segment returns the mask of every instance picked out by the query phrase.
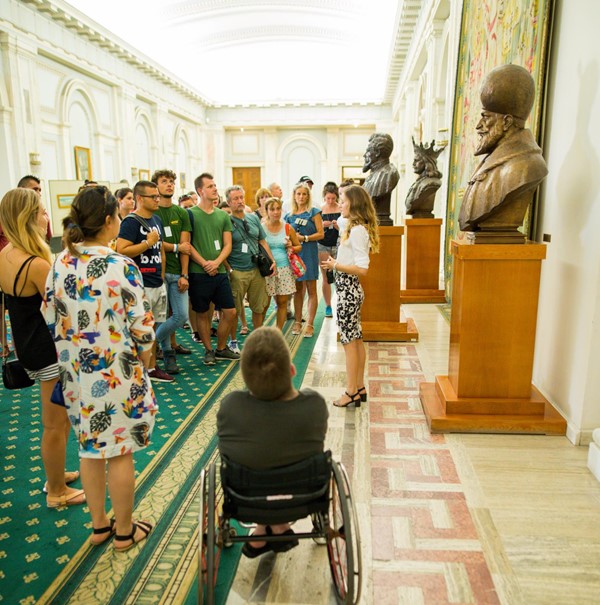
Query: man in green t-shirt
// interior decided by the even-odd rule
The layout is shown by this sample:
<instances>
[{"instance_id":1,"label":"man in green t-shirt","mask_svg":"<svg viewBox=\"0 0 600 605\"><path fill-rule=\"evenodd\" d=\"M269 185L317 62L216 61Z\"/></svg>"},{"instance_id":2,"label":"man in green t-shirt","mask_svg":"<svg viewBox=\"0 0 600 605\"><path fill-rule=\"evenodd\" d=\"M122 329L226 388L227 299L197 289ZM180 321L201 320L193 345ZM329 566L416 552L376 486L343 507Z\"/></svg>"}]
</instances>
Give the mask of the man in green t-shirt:
<instances>
[{"instance_id":1,"label":"man in green t-shirt","mask_svg":"<svg viewBox=\"0 0 600 605\"><path fill-rule=\"evenodd\" d=\"M228 275L224 263L232 249L232 225L228 214L216 207L218 200L218 191L212 175L204 172L195 179L195 187L199 197L198 205L190 209L192 221L192 241L190 271L190 297L192 308L198 315L198 326L201 339L206 349L204 359L205 365L214 365L216 359L236 361L241 357L226 346L226 341L232 325L238 320ZM217 348L213 351L210 339L210 318L209 313L211 302L220 310L221 315L217 332Z\"/></svg>"},{"instance_id":2,"label":"man in green t-shirt","mask_svg":"<svg viewBox=\"0 0 600 605\"><path fill-rule=\"evenodd\" d=\"M162 221L164 233L163 244L166 257L166 266L164 282L166 286L169 306L172 313L157 331L156 338L163 352L165 363L165 370L170 374L178 374L179 370L176 360L176 352L190 354L191 350L176 344L174 348L171 341L177 329L181 328L188 321L188 299L189 277L188 272L191 248L190 239L191 228L189 215L186 210L172 203L175 187L176 174L170 170L159 170L154 172L152 180L156 185L160 196L158 209L156 213Z\"/></svg>"}]
</instances>

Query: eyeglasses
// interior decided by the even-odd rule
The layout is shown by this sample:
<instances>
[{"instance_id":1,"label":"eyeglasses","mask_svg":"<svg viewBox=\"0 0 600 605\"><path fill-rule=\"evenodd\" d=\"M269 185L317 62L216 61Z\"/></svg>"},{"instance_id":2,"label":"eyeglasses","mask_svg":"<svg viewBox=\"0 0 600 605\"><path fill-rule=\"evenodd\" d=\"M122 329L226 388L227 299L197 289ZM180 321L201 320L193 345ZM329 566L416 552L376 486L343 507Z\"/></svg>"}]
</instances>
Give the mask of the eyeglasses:
<instances>
[{"instance_id":1,"label":"eyeglasses","mask_svg":"<svg viewBox=\"0 0 600 605\"><path fill-rule=\"evenodd\" d=\"M160 195L152 195L138 194L140 197L149 198L153 199L157 201L160 200Z\"/></svg>"}]
</instances>

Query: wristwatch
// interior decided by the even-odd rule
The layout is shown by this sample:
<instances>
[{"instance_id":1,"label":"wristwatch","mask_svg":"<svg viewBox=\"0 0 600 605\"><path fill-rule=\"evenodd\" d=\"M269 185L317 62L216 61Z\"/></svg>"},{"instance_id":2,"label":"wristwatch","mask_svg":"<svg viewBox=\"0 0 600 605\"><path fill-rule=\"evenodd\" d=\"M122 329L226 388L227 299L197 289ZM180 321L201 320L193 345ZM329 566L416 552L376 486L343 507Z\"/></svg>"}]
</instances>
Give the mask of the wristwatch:
<instances>
[{"instance_id":1,"label":"wristwatch","mask_svg":"<svg viewBox=\"0 0 600 605\"><path fill-rule=\"evenodd\" d=\"M304 235L304 242L307 243L308 243L309 239L308 241L308 236L306 235Z\"/></svg>"},{"instance_id":2,"label":"wristwatch","mask_svg":"<svg viewBox=\"0 0 600 605\"><path fill-rule=\"evenodd\" d=\"M189 281L189 275L187 274L181 274L180 277L185 279Z\"/></svg>"}]
</instances>

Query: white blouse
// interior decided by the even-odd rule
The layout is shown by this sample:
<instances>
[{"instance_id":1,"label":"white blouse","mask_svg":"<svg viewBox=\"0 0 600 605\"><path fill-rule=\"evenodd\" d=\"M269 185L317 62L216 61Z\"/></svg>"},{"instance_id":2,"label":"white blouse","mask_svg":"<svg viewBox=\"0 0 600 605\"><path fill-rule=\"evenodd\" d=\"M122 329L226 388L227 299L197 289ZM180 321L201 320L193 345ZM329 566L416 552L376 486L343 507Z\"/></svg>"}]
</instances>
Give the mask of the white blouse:
<instances>
[{"instance_id":1,"label":"white blouse","mask_svg":"<svg viewBox=\"0 0 600 605\"><path fill-rule=\"evenodd\" d=\"M351 230L348 239L342 241L340 234L340 244L338 248L337 259L338 265L346 266L351 265L357 266L361 268L368 269L369 265L369 252L370 244L368 230L362 225L356 225Z\"/></svg>"}]
</instances>

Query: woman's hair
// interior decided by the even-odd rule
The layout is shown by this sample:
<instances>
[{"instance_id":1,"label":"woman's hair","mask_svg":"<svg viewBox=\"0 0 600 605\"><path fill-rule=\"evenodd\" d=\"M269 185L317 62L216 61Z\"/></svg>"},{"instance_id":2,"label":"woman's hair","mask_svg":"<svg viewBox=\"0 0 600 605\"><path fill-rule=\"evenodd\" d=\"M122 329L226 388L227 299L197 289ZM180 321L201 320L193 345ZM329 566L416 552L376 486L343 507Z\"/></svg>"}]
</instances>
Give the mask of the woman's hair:
<instances>
[{"instance_id":1,"label":"woman's hair","mask_svg":"<svg viewBox=\"0 0 600 605\"><path fill-rule=\"evenodd\" d=\"M280 205L278 206L282 207L282 203L280 199L276 197L270 197L265 201L264 206L265 212L267 212L267 217L268 215L268 209L275 205Z\"/></svg>"},{"instance_id":2,"label":"woman's hair","mask_svg":"<svg viewBox=\"0 0 600 605\"><path fill-rule=\"evenodd\" d=\"M51 264L52 260L50 249L38 224L38 216L41 206L40 198L36 192L30 189L18 188L7 192L0 202L0 223L7 238L12 245L30 255L42 258Z\"/></svg>"},{"instance_id":3,"label":"woman's hair","mask_svg":"<svg viewBox=\"0 0 600 605\"><path fill-rule=\"evenodd\" d=\"M261 207L260 199L265 196L271 197L272 195L269 189L264 188L260 187L257 191L255 195L255 201L257 208Z\"/></svg>"},{"instance_id":4,"label":"woman's hair","mask_svg":"<svg viewBox=\"0 0 600 605\"><path fill-rule=\"evenodd\" d=\"M292 203L292 213L297 212L298 208L295 198L296 191L301 188L305 189L308 195L307 208L308 209L312 208L311 191L308 185L304 182L300 182L295 185L293 189L292 198L291 205Z\"/></svg>"},{"instance_id":5,"label":"woman's hair","mask_svg":"<svg viewBox=\"0 0 600 605\"><path fill-rule=\"evenodd\" d=\"M338 187L335 182L328 182L324 185L322 193L322 197L324 198L327 193L330 193L335 194L336 198L340 198L339 197Z\"/></svg>"},{"instance_id":6,"label":"woman's hair","mask_svg":"<svg viewBox=\"0 0 600 605\"><path fill-rule=\"evenodd\" d=\"M133 195L133 191L131 188L127 187L123 187L115 191L115 196L119 201L126 197L127 193L132 193Z\"/></svg>"},{"instance_id":7,"label":"woman's hair","mask_svg":"<svg viewBox=\"0 0 600 605\"><path fill-rule=\"evenodd\" d=\"M107 216L115 217L118 210L117 200L105 186L97 186L89 187L77 194L72 203L69 215L63 219L63 225L64 231L63 240L72 256L79 255L74 245L88 239L93 239L105 226Z\"/></svg>"},{"instance_id":8,"label":"woman's hair","mask_svg":"<svg viewBox=\"0 0 600 605\"><path fill-rule=\"evenodd\" d=\"M245 342L240 362L243 379L251 394L259 399L269 401L278 399L287 394L292 387L291 364L291 358L288 345L281 331L273 327L260 327L249 335Z\"/></svg>"},{"instance_id":9,"label":"woman's hair","mask_svg":"<svg viewBox=\"0 0 600 605\"><path fill-rule=\"evenodd\" d=\"M349 200L349 215L347 225L341 237L342 241L348 239L351 230L354 226L361 225L365 226L369 235L370 248L371 252L376 253L379 251L379 244L378 223L375 209L371 197L363 187L358 185L352 185L344 190L343 195Z\"/></svg>"}]
</instances>

